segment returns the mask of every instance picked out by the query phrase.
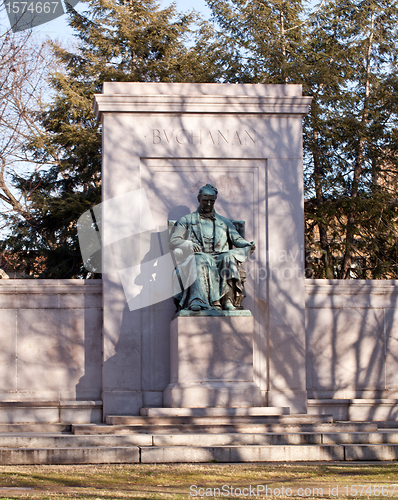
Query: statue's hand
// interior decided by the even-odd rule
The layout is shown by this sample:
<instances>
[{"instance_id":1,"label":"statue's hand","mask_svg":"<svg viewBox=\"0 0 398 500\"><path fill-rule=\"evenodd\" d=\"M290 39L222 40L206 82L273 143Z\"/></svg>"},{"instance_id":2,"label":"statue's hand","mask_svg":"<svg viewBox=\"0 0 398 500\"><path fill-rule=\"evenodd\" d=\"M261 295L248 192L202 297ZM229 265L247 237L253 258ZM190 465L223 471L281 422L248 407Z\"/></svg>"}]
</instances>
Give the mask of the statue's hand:
<instances>
[{"instance_id":1,"label":"statue's hand","mask_svg":"<svg viewBox=\"0 0 398 500\"><path fill-rule=\"evenodd\" d=\"M188 251L189 253L196 252L201 252L201 248L198 244L194 244L192 241L188 240L181 245L181 248L184 247L184 249Z\"/></svg>"},{"instance_id":2,"label":"statue's hand","mask_svg":"<svg viewBox=\"0 0 398 500\"><path fill-rule=\"evenodd\" d=\"M255 251L256 247L255 242L253 241L249 243L251 243L250 255L251 254Z\"/></svg>"},{"instance_id":3,"label":"statue's hand","mask_svg":"<svg viewBox=\"0 0 398 500\"><path fill-rule=\"evenodd\" d=\"M178 265L184 262L185 258L184 257L184 252L181 248L177 248L173 250L172 253L173 254L177 264Z\"/></svg>"}]
</instances>

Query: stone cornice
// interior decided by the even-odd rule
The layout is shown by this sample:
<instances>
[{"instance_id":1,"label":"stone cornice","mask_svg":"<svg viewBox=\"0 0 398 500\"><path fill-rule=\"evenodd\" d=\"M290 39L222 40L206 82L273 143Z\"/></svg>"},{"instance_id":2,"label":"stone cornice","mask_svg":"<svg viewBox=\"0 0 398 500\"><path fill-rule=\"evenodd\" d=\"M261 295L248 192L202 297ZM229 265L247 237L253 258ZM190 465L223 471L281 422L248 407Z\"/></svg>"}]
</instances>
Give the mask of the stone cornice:
<instances>
[{"instance_id":1,"label":"stone cornice","mask_svg":"<svg viewBox=\"0 0 398 500\"><path fill-rule=\"evenodd\" d=\"M190 95L186 96L176 95L155 95L97 94L94 97L94 110L98 120L103 113L120 113L127 112L137 114L147 113L176 114L281 114L305 116L307 113L312 98L300 96L267 96L221 95Z\"/></svg>"}]
</instances>

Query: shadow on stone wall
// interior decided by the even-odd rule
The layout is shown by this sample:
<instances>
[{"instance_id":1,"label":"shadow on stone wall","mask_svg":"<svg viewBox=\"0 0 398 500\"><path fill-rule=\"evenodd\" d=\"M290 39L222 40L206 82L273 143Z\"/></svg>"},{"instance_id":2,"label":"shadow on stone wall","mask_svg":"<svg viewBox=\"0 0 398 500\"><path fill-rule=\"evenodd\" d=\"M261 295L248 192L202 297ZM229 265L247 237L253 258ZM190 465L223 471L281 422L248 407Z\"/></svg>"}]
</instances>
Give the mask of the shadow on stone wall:
<instances>
[{"instance_id":1,"label":"shadow on stone wall","mask_svg":"<svg viewBox=\"0 0 398 500\"><path fill-rule=\"evenodd\" d=\"M306 318L307 340L307 384L310 397L316 400L331 400L328 410L351 420L397 420L398 412L394 401L387 401L398 397L398 330L396 326L398 318L398 289L396 281L356 280L349 281L329 280L307 280L307 297Z\"/></svg>"}]
</instances>

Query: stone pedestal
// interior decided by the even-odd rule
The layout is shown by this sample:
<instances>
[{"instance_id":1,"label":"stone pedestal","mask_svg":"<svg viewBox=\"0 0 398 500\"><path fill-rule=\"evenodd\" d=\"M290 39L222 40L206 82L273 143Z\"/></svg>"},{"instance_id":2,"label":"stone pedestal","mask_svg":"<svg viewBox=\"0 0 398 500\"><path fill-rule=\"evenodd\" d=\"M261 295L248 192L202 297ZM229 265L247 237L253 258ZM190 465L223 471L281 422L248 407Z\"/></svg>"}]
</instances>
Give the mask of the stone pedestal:
<instances>
[{"instance_id":1,"label":"stone pedestal","mask_svg":"<svg viewBox=\"0 0 398 500\"><path fill-rule=\"evenodd\" d=\"M183 311L172 320L170 330L170 346L171 372L170 383L163 393L164 406L178 408L235 407L263 406L260 388L253 381L253 318L250 311L221 312L216 311L195 313Z\"/></svg>"}]
</instances>

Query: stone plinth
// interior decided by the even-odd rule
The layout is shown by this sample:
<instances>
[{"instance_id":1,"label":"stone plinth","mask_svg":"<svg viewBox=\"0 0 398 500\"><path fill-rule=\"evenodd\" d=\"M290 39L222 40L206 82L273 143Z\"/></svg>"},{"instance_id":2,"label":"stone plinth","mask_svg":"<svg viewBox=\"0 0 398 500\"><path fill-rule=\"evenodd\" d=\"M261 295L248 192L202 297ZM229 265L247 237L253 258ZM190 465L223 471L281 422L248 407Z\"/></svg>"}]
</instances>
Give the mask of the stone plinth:
<instances>
[{"instance_id":1,"label":"stone plinth","mask_svg":"<svg viewBox=\"0 0 398 500\"><path fill-rule=\"evenodd\" d=\"M262 406L261 390L253 381L253 318L250 311L216 312L218 311L192 313L183 311L172 320L170 328L170 342L171 376L170 383L163 393L164 406L177 408L208 407L239 407Z\"/></svg>"}]
</instances>

